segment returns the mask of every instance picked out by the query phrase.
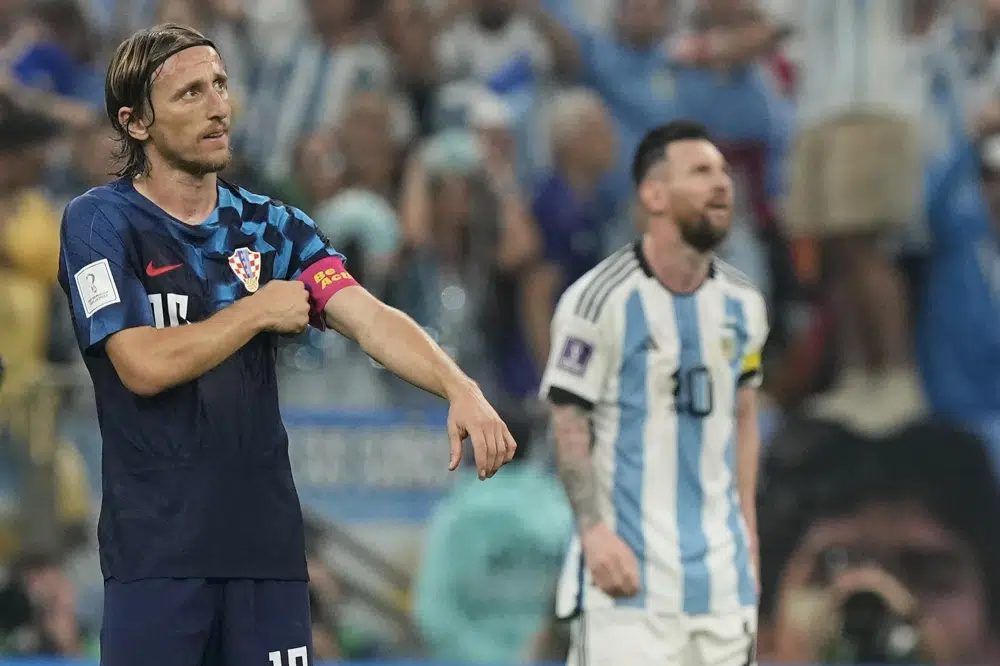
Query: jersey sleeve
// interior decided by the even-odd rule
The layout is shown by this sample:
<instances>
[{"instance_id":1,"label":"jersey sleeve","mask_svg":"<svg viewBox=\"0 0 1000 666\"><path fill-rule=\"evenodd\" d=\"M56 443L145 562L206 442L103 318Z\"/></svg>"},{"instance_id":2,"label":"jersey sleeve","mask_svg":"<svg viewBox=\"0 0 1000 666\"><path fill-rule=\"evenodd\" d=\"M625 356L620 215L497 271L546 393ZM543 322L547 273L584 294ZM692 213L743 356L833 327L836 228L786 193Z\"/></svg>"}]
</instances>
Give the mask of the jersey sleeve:
<instances>
[{"instance_id":1,"label":"jersey sleeve","mask_svg":"<svg viewBox=\"0 0 1000 666\"><path fill-rule=\"evenodd\" d=\"M610 365L611 352L607 332L602 330L599 322L593 321L574 311L575 299L572 289L561 299L551 326L551 347L547 364L541 383L540 394L551 401L574 402L586 408L592 408L601 395Z\"/></svg>"},{"instance_id":2,"label":"jersey sleeve","mask_svg":"<svg viewBox=\"0 0 1000 666\"><path fill-rule=\"evenodd\" d=\"M326 327L323 311L330 298L341 289L359 284L345 268L345 257L334 249L328 239L309 216L297 208L286 206L287 215L282 226L282 232L287 242L284 254L284 271L275 270L275 278L297 280L303 283L310 294L311 312L311 325L323 331Z\"/></svg>"},{"instance_id":3,"label":"jersey sleeve","mask_svg":"<svg viewBox=\"0 0 1000 666\"><path fill-rule=\"evenodd\" d=\"M758 295L750 304L748 315L748 339L741 366L739 381L739 387L757 388L761 385L763 377L762 368L762 351L768 337L769 329L763 298Z\"/></svg>"},{"instance_id":4,"label":"jersey sleeve","mask_svg":"<svg viewBox=\"0 0 1000 666\"><path fill-rule=\"evenodd\" d=\"M140 275L134 249L129 244L127 231L123 225L115 225L96 202L84 198L75 200L68 206L63 215L61 234L60 263L61 283L71 303L74 327L80 349L85 355L115 333L130 328L154 325L152 311Z\"/></svg>"}]
</instances>

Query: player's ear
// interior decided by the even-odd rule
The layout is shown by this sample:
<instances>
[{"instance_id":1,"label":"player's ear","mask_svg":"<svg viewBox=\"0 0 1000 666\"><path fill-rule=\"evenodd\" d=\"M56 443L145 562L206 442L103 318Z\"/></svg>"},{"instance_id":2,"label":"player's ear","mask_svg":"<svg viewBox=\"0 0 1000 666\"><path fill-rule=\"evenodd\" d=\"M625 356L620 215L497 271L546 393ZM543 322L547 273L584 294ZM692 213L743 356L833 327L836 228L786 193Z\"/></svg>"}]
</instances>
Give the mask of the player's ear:
<instances>
[{"instance_id":1,"label":"player's ear","mask_svg":"<svg viewBox=\"0 0 1000 666\"><path fill-rule=\"evenodd\" d=\"M659 173L650 173L639 186L638 194L640 202L644 209L655 215L661 215L667 212L668 202L668 196L667 187L663 178L661 178Z\"/></svg>"},{"instance_id":2,"label":"player's ear","mask_svg":"<svg viewBox=\"0 0 1000 666\"><path fill-rule=\"evenodd\" d=\"M124 127L130 136L138 141L145 141L148 137L148 131L146 125L139 116L133 116L133 107L121 107L118 111L118 120L121 126Z\"/></svg>"}]
</instances>

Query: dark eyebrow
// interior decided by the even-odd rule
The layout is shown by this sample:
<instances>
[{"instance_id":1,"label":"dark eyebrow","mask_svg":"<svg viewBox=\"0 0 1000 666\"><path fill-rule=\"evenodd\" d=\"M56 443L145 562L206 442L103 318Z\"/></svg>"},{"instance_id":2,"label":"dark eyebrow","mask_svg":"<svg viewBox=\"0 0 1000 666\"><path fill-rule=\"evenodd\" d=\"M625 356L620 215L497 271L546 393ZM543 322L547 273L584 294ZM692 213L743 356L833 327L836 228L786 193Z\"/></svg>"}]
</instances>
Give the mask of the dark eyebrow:
<instances>
[{"instance_id":1,"label":"dark eyebrow","mask_svg":"<svg viewBox=\"0 0 1000 666\"><path fill-rule=\"evenodd\" d=\"M195 78L190 80L185 84L179 87L176 95L180 95L189 90L198 88L203 85L203 80L200 78ZM228 75L224 72L219 72L213 76L212 82L221 80L224 81L228 81Z\"/></svg>"}]
</instances>

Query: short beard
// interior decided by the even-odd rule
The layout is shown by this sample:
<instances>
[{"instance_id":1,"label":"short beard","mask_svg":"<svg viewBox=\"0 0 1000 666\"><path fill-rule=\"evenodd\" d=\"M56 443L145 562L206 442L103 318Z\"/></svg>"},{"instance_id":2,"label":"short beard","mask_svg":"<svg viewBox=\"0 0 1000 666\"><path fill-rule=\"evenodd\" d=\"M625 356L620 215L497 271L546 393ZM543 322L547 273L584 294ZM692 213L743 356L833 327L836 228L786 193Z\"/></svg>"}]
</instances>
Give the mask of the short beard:
<instances>
[{"instance_id":1,"label":"short beard","mask_svg":"<svg viewBox=\"0 0 1000 666\"><path fill-rule=\"evenodd\" d=\"M172 168L196 177L201 177L213 173L218 173L224 170L230 163L232 159L232 149L228 150L224 160L212 162L199 161L186 159L170 150L161 148L160 153L167 164Z\"/></svg>"},{"instance_id":2,"label":"short beard","mask_svg":"<svg viewBox=\"0 0 1000 666\"><path fill-rule=\"evenodd\" d=\"M715 228L707 216L702 215L692 224L680 224L681 236L685 243L700 253L707 253L719 246L726 236L726 231Z\"/></svg>"}]
</instances>

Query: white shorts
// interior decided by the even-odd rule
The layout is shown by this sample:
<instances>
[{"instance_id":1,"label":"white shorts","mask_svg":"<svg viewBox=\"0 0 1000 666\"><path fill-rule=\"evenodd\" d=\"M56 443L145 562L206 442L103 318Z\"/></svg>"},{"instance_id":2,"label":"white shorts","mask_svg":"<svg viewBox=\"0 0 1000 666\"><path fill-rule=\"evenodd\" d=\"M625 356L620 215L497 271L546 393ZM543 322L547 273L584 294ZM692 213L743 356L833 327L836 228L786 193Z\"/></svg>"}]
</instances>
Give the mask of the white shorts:
<instances>
[{"instance_id":1,"label":"white shorts","mask_svg":"<svg viewBox=\"0 0 1000 666\"><path fill-rule=\"evenodd\" d=\"M755 609L729 615L690 616L670 614L659 614L639 609L620 608L585 612L573 620L571 644L567 666L754 666L756 662L756 636L757 622Z\"/></svg>"}]
</instances>

